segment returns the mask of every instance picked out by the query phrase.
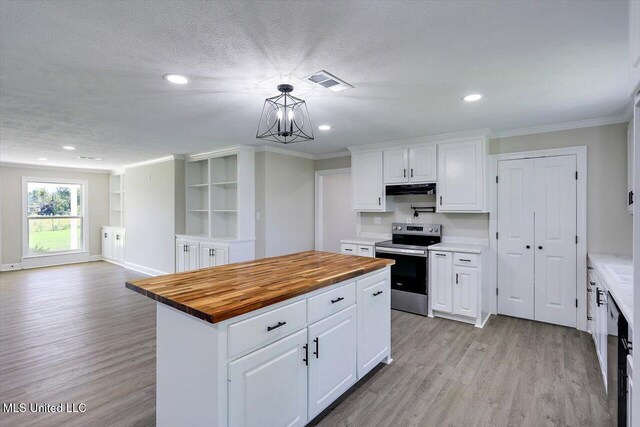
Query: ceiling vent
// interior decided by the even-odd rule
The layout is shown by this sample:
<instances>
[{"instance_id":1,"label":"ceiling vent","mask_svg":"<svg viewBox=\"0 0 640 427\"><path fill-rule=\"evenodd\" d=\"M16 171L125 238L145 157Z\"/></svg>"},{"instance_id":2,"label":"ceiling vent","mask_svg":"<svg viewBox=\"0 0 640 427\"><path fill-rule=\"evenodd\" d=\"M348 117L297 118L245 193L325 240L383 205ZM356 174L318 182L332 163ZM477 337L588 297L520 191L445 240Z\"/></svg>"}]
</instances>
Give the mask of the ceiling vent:
<instances>
[{"instance_id":1,"label":"ceiling vent","mask_svg":"<svg viewBox=\"0 0 640 427\"><path fill-rule=\"evenodd\" d=\"M329 73L324 70L318 72L311 75L305 78L310 82L335 92L338 92L353 88L353 86L340 79Z\"/></svg>"},{"instance_id":2,"label":"ceiling vent","mask_svg":"<svg viewBox=\"0 0 640 427\"><path fill-rule=\"evenodd\" d=\"M99 157L83 156L78 156L78 159L87 160L101 160L103 159Z\"/></svg>"}]
</instances>

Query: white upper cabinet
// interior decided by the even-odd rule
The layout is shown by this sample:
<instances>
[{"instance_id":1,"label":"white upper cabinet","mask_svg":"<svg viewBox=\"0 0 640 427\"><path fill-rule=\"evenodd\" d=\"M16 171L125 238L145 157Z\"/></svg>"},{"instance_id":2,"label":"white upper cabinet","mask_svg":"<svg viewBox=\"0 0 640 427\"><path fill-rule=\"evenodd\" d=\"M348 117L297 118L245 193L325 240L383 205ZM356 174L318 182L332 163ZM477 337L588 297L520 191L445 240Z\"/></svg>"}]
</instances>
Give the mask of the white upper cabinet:
<instances>
[{"instance_id":1,"label":"white upper cabinet","mask_svg":"<svg viewBox=\"0 0 640 427\"><path fill-rule=\"evenodd\" d=\"M384 180L385 184L393 184L406 183L409 181L408 174L408 149L394 149L384 151Z\"/></svg>"},{"instance_id":2,"label":"white upper cabinet","mask_svg":"<svg viewBox=\"0 0 640 427\"><path fill-rule=\"evenodd\" d=\"M363 211L385 211L387 207L385 198L383 178L383 153L379 151L354 154L352 158L352 180L353 202L353 209Z\"/></svg>"},{"instance_id":3,"label":"white upper cabinet","mask_svg":"<svg viewBox=\"0 0 640 427\"><path fill-rule=\"evenodd\" d=\"M457 142L441 143L438 147L438 158L437 211L442 212L481 212L486 210L486 187L485 174L486 148L487 142L486 138L476 138Z\"/></svg>"},{"instance_id":4,"label":"white upper cabinet","mask_svg":"<svg viewBox=\"0 0 640 427\"><path fill-rule=\"evenodd\" d=\"M408 148L393 149L384 151L384 184L390 184L416 183L425 182L435 182L437 165L436 156L436 145L421 146Z\"/></svg>"},{"instance_id":5,"label":"white upper cabinet","mask_svg":"<svg viewBox=\"0 0 640 427\"><path fill-rule=\"evenodd\" d=\"M409 178L412 183L424 182L435 182L437 178L437 164L436 155L437 149L436 145L428 145L428 146L409 148Z\"/></svg>"},{"instance_id":6,"label":"white upper cabinet","mask_svg":"<svg viewBox=\"0 0 640 427\"><path fill-rule=\"evenodd\" d=\"M640 80L640 2L636 1L629 1L629 63L631 79L630 83L631 87L633 91Z\"/></svg>"}]
</instances>

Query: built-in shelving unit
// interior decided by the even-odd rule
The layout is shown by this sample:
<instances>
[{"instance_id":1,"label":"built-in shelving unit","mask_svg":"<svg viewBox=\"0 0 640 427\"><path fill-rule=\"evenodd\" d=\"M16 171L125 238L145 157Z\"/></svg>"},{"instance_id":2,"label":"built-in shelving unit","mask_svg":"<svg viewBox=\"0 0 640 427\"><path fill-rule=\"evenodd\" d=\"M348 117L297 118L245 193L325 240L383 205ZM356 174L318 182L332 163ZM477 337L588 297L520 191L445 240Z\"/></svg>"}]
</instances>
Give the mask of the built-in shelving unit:
<instances>
[{"instance_id":1,"label":"built-in shelving unit","mask_svg":"<svg viewBox=\"0 0 640 427\"><path fill-rule=\"evenodd\" d=\"M115 227L124 227L125 211L125 197L124 184L125 174L115 174L110 176L109 182L110 190L110 226Z\"/></svg>"},{"instance_id":2,"label":"built-in shelving unit","mask_svg":"<svg viewBox=\"0 0 640 427\"><path fill-rule=\"evenodd\" d=\"M254 217L255 213L254 151L247 147L239 146L233 148L221 150L217 152L194 156L188 159L186 166L186 235L207 236L211 238L238 239L255 239Z\"/></svg>"}]
</instances>

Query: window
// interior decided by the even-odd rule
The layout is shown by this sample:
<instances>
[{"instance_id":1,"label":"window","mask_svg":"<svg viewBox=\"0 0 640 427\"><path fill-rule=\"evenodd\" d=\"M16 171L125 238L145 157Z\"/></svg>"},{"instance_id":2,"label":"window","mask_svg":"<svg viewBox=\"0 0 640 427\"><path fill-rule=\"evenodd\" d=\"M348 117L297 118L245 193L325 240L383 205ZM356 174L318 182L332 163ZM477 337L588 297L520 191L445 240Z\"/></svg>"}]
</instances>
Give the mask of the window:
<instances>
[{"instance_id":1,"label":"window","mask_svg":"<svg viewBox=\"0 0 640 427\"><path fill-rule=\"evenodd\" d=\"M85 216L86 182L80 181L40 179L24 179L23 183L26 214L26 238L24 251L26 256L33 256L84 251L86 244L86 225Z\"/></svg>"}]
</instances>

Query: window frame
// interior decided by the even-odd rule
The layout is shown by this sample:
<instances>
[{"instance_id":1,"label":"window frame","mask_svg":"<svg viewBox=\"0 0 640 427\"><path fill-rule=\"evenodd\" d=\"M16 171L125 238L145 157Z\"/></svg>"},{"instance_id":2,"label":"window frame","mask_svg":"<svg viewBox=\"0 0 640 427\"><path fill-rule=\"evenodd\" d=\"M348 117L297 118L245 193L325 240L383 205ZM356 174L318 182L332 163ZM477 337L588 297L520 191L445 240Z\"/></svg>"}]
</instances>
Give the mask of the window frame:
<instances>
[{"instance_id":1,"label":"window frame","mask_svg":"<svg viewBox=\"0 0 640 427\"><path fill-rule=\"evenodd\" d=\"M89 243L88 232L89 228L88 207L88 189L89 185L87 180L60 178L30 177L22 176L22 254L23 258L29 258L48 257L60 255L76 254L89 252ZM60 218L65 219L82 218L82 249L76 250L60 251L31 254L29 251L29 226L28 205L28 182L55 184L72 184L81 186L81 195L82 199L81 210L82 214L79 216L46 216L41 218L52 219ZM30 217L34 219L40 217Z\"/></svg>"}]
</instances>

